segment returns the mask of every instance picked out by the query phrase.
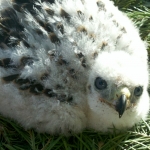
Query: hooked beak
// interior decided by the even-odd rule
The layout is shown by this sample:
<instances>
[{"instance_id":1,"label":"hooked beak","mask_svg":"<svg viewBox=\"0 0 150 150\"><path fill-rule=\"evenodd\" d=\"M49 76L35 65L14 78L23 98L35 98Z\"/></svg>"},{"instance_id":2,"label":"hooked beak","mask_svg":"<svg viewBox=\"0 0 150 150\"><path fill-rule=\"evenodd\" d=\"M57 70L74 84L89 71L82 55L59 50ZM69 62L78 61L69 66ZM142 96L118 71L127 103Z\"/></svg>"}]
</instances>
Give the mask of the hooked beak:
<instances>
[{"instance_id":1,"label":"hooked beak","mask_svg":"<svg viewBox=\"0 0 150 150\"><path fill-rule=\"evenodd\" d=\"M116 111L119 113L119 118L121 118L126 109L129 107L130 103L130 96L131 94L128 88L126 87L118 89L116 94L119 96L115 98L117 98L117 99L115 107Z\"/></svg>"},{"instance_id":2,"label":"hooked beak","mask_svg":"<svg viewBox=\"0 0 150 150\"><path fill-rule=\"evenodd\" d=\"M119 118L121 118L126 108L127 103L127 99L125 95L123 93L118 100L116 104L116 112L117 110L119 114Z\"/></svg>"}]
</instances>

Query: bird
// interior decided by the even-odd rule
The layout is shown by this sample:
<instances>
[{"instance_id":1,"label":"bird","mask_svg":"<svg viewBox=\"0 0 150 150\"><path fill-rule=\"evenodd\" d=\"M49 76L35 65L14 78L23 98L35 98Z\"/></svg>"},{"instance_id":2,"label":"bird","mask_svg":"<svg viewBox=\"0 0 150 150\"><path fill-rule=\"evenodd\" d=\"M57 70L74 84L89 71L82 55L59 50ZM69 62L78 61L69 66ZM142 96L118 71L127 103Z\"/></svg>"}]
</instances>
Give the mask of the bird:
<instances>
[{"instance_id":1,"label":"bird","mask_svg":"<svg viewBox=\"0 0 150 150\"><path fill-rule=\"evenodd\" d=\"M149 79L147 45L147 43L141 39L139 31L134 22L124 13L117 8L112 1L108 0L0 0L0 114L5 117L21 125L25 130L32 129L40 133L57 134L67 135L80 133L85 129L90 129L99 132L111 132L114 128L120 131L125 131L131 128L142 119L146 119L149 111L149 96L147 91Z\"/></svg>"}]
</instances>

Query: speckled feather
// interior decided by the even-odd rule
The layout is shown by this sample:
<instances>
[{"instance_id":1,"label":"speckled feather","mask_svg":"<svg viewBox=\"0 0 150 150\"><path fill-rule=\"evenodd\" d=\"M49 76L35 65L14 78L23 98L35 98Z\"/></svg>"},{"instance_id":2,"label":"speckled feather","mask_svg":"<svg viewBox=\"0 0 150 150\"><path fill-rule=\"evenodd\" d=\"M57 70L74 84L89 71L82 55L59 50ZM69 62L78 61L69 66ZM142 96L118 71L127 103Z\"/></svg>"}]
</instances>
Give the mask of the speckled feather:
<instances>
[{"instance_id":1,"label":"speckled feather","mask_svg":"<svg viewBox=\"0 0 150 150\"><path fill-rule=\"evenodd\" d=\"M100 131L107 131L115 125L118 129L130 128L142 118L144 119L149 109L149 98L147 93L148 79L147 54L146 49L146 43L142 41L136 28L128 18L114 6L112 2L107 0L55 0L57 1L49 0L34 1L32 0L0 0L0 75L1 79L0 84L0 113L19 122L25 129L33 128L40 132L47 132L53 134L68 134L74 132L79 132L86 128L93 128ZM142 96L137 101L137 106L126 110L122 118L118 118L118 112L110 106L111 101L99 100L100 98L108 99L112 98L113 84L117 85L117 88L122 86L129 87L132 94L134 88L139 85L144 87ZM106 91L101 91L95 90L94 81L97 76L105 78L109 85Z\"/></svg>"}]
</instances>

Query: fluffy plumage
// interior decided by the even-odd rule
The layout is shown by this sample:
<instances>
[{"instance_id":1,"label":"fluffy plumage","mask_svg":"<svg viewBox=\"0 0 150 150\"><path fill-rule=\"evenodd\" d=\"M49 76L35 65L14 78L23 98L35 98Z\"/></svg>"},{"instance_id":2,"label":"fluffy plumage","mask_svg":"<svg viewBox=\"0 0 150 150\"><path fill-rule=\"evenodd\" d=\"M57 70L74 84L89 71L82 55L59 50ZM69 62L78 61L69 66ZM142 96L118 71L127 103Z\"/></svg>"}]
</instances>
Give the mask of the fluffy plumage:
<instances>
[{"instance_id":1,"label":"fluffy plumage","mask_svg":"<svg viewBox=\"0 0 150 150\"><path fill-rule=\"evenodd\" d=\"M0 94L0 113L19 122L25 129L33 128L39 132L45 132L53 134L65 134L81 132L85 128L90 128L104 132L108 131L115 126L118 129L124 130L129 128L142 119L145 119L149 109L149 97L147 92L148 82L148 72L146 43L142 41L136 28L131 21L108 0L58 0L54 1L50 0L41 0L37 1L29 0L0 0Z\"/></svg>"}]
</instances>

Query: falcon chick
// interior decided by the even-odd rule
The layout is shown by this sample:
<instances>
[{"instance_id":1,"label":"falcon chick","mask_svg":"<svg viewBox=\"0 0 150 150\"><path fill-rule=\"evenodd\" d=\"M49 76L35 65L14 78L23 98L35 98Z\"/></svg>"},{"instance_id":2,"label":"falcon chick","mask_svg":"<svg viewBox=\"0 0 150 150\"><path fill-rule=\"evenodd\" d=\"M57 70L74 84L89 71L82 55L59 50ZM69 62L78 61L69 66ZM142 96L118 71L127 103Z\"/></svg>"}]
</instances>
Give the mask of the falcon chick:
<instances>
[{"instance_id":1,"label":"falcon chick","mask_svg":"<svg viewBox=\"0 0 150 150\"><path fill-rule=\"evenodd\" d=\"M81 132L85 128L93 129L99 131L106 132L114 127L120 130L124 130L131 127L142 119L145 119L149 110L149 98L147 90L148 86L148 70L146 44L140 39L139 32L127 16L118 10L110 0L54 0L25 0L0 0L0 94L0 112L3 116L11 118L19 123L26 129L33 128L39 132L46 132L52 134L65 134Z\"/></svg>"}]
</instances>

